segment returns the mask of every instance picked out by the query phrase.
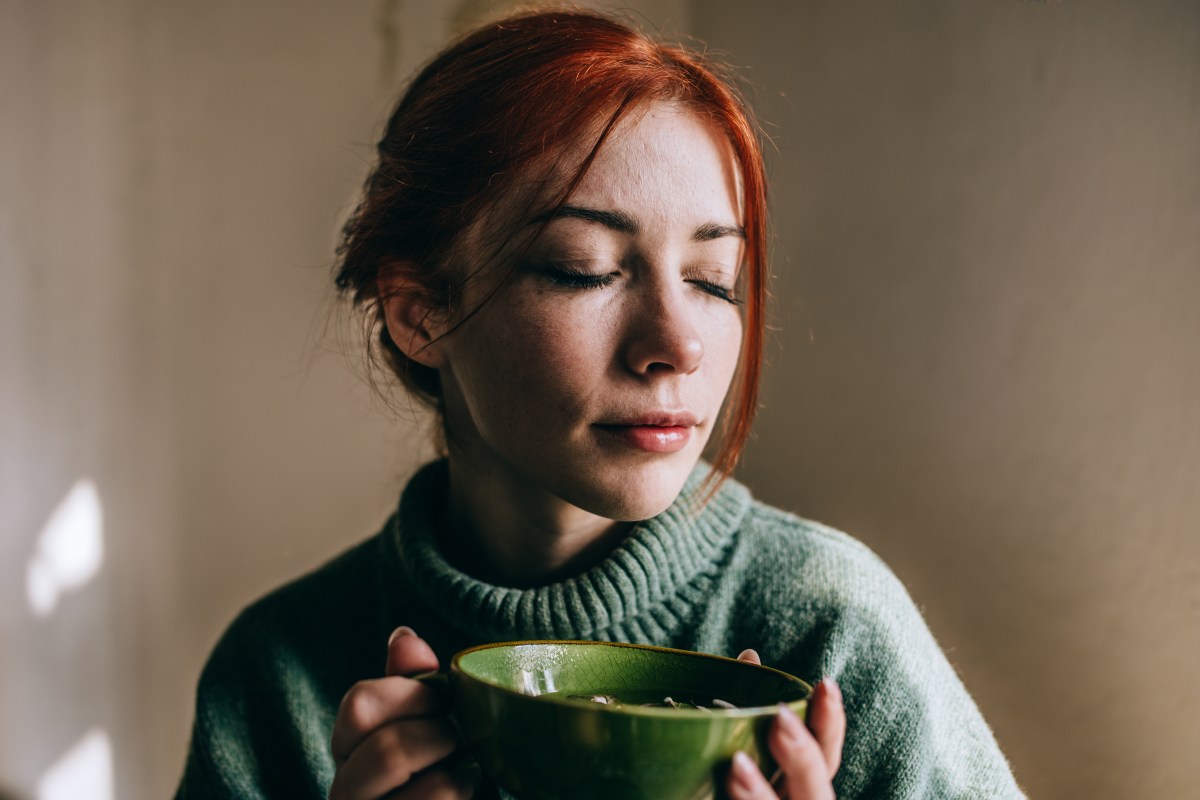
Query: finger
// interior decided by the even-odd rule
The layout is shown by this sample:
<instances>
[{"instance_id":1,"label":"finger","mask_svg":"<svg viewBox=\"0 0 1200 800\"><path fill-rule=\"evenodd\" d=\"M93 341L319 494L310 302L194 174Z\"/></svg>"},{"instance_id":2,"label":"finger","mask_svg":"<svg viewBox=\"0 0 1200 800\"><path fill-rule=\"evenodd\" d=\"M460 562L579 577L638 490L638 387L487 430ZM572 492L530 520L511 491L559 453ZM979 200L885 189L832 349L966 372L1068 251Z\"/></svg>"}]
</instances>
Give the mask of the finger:
<instances>
[{"instance_id":1,"label":"finger","mask_svg":"<svg viewBox=\"0 0 1200 800\"><path fill-rule=\"evenodd\" d=\"M436 671L439 666L438 658L430 646L409 627L401 626L394 631L389 639L385 675L414 675L419 673Z\"/></svg>"},{"instance_id":2,"label":"finger","mask_svg":"<svg viewBox=\"0 0 1200 800\"><path fill-rule=\"evenodd\" d=\"M332 735L331 748L336 763L341 764L366 736L386 723L404 718L426 716L443 713L447 710L447 701L443 694L419 682L401 677L390 677L358 682L341 700Z\"/></svg>"},{"instance_id":3,"label":"finger","mask_svg":"<svg viewBox=\"0 0 1200 800\"><path fill-rule=\"evenodd\" d=\"M464 800L475 796L478 779L478 771L440 767L433 767L417 775L407 784L400 789L387 796L389 800Z\"/></svg>"},{"instance_id":4,"label":"finger","mask_svg":"<svg viewBox=\"0 0 1200 800\"><path fill-rule=\"evenodd\" d=\"M781 704L777 717L768 737L768 745L786 778L788 800L830 800L834 797L829 770L822 750L818 742L795 713L785 705Z\"/></svg>"},{"instance_id":5,"label":"finger","mask_svg":"<svg viewBox=\"0 0 1200 800\"><path fill-rule=\"evenodd\" d=\"M756 764L743 751L738 751L734 756L726 783L726 791L732 800L777 800L777 795Z\"/></svg>"},{"instance_id":6,"label":"finger","mask_svg":"<svg viewBox=\"0 0 1200 800\"><path fill-rule=\"evenodd\" d=\"M428 718L424 719L405 719L389 723L371 732L354 749L336 773L330 791L330 800L375 800L406 784L418 773L449 755L458 746L453 729L446 718Z\"/></svg>"},{"instance_id":7,"label":"finger","mask_svg":"<svg viewBox=\"0 0 1200 800\"><path fill-rule=\"evenodd\" d=\"M757 665L761 665L761 660L755 649L745 649L738 655L737 660L751 663Z\"/></svg>"},{"instance_id":8,"label":"finger","mask_svg":"<svg viewBox=\"0 0 1200 800\"><path fill-rule=\"evenodd\" d=\"M808 726L819 744L824 755L830 777L836 774L840 764L846 727L846 720L840 688L832 679L824 679L815 688L810 703L807 719Z\"/></svg>"}]
</instances>

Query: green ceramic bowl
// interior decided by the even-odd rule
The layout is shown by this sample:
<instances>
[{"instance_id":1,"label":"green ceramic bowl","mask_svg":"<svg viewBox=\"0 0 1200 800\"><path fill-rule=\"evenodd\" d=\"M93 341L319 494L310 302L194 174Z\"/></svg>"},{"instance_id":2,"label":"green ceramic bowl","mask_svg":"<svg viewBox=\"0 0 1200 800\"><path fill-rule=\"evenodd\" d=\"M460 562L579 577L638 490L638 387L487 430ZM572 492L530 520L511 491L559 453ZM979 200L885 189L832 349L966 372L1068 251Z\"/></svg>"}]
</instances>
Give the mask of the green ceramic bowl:
<instances>
[{"instance_id":1,"label":"green ceramic bowl","mask_svg":"<svg viewBox=\"0 0 1200 800\"><path fill-rule=\"evenodd\" d=\"M531 641L486 645L459 652L452 660L450 679L456 718L485 775L520 800L612 800L698 800L725 795L720 788L732 755L741 749L757 761L769 777L775 769L766 746L766 733L781 701L803 717L811 690L807 684L784 672L731 659L680 650L615 643L563 641ZM735 705L737 709L649 707L640 704L665 699L707 706L716 698ZM585 699L592 696L615 697L619 705Z\"/></svg>"}]
</instances>

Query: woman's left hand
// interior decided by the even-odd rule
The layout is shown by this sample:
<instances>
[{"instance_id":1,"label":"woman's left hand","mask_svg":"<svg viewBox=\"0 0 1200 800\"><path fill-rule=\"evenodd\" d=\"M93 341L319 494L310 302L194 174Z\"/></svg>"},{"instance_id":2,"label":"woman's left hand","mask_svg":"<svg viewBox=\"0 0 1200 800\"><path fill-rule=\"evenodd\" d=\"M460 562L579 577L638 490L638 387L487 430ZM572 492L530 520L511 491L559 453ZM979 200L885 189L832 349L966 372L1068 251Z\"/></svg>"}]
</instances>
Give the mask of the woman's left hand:
<instances>
[{"instance_id":1,"label":"woman's left hand","mask_svg":"<svg viewBox=\"0 0 1200 800\"><path fill-rule=\"evenodd\" d=\"M825 679L816 686L809 701L808 727L787 706L782 706L768 736L769 748L781 770L779 793L749 757L740 751L735 757L725 785L731 800L765 800L784 796L791 800L827 800L835 797L832 780L840 764L846 721L840 690L832 680ZM737 658L757 664L761 662L755 650L746 650Z\"/></svg>"}]
</instances>

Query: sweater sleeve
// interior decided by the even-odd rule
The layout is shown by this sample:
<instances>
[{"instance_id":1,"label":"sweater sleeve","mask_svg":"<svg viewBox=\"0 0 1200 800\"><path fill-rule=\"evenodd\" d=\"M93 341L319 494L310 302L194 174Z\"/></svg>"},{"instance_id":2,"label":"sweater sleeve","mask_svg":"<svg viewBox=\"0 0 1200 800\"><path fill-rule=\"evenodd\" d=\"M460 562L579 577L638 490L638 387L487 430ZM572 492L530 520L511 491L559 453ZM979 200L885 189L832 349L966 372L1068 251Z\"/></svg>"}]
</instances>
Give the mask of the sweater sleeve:
<instances>
[{"instance_id":1,"label":"sweater sleeve","mask_svg":"<svg viewBox=\"0 0 1200 800\"><path fill-rule=\"evenodd\" d=\"M836 678L844 696L848 725L842 768L834 782L840 798L995 800L1024 797L985 721L901 583L873 553L857 543L825 566L835 578L826 584L843 587L816 629L822 641L816 675Z\"/></svg>"},{"instance_id":2,"label":"sweater sleeve","mask_svg":"<svg viewBox=\"0 0 1200 800\"><path fill-rule=\"evenodd\" d=\"M841 765L833 783L840 800L1011 800L1024 797L990 729L901 582L870 549L845 533L758 503L739 533L738 551L731 560L709 609L728 609L728 627L735 634L733 641L717 643L722 652L752 645L759 648L765 663L777 665L811 683L830 677L839 683L845 703L847 726Z\"/></svg>"},{"instance_id":3,"label":"sweater sleeve","mask_svg":"<svg viewBox=\"0 0 1200 800\"><path fill-rule=\"evenodd\" d=\"M247 689L233 662L238 660L224 640L206 663L197 691L195 718L184 772L174 800L199 800L204 797L216 800L265 800L267 796L264 789L247 713Z\"/></svg>"},{"instance_id":4,"label":"sweater sleeve","mask_svg":"<svg viewBox=\"0 0 1200 800\"><path fill-rule=\"evenodd\" d=\"M334 711L328 698L318 689L309 666L289 648L268 614L253 608L241 616L222 637L202 672L197 693L195 719L184 773L175 800L261 800L287 798L324 800L332 777L333 764L328 745Z\"/></svg>"}]
</instances>

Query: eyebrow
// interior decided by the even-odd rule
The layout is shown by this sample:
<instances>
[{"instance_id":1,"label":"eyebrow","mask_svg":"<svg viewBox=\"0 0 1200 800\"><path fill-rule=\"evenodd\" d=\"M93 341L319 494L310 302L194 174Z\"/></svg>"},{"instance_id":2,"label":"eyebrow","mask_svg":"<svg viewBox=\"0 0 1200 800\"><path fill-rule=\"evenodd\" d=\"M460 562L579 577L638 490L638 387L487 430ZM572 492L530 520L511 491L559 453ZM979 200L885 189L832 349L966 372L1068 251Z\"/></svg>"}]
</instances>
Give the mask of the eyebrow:
<instances>
[{"instance_id":1,"label":"eyebrow","mask_svg":"<svg viewBox=\"0 0 1200 800\"><path fill-rule=\"evenodd\" d=\"M706 223L698 228L692 235L692 240L701 242L709 241L725 237L736 237L744 240L746 237L745 229L741 226L736 226L724 225L716 223Z\"/></svg>"},{"instance_id":2,"label":"eyebrow","mask_svg":"<svg viewBox=\"0 0 1200 800\"><path fill-rule=\"evenodd\" d=\"M568 205L564 205L535 217L532 221L533 225L561 218L574 218L597 223L618 232L636 236L640 229L635 220L625 213L618 211L608 211Z\"/></svg>"},{"instance_id":3,"label":"eyebrow","mask_svg":"<svg viewBox=\"0 0 1200 800\"><path fill-rule=\"evenodd\" d=\"M640 230L638 223L629 215L620 211L609 211L570 205L564 205L539 215L532 220L532 224L538 224L561 218L573 218L596 223L615 231L636 236ZM702 225L694 231L691 237L693 241L704 242L726 237L747 238L743 226L721 224L710 222Z\"/></svg>"}]
</instances>

